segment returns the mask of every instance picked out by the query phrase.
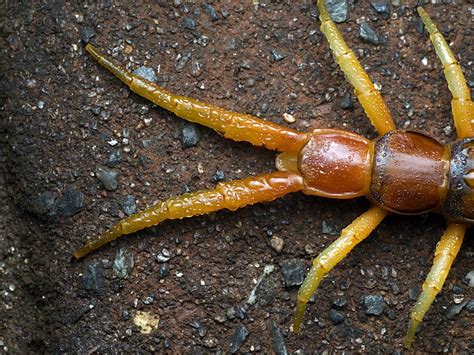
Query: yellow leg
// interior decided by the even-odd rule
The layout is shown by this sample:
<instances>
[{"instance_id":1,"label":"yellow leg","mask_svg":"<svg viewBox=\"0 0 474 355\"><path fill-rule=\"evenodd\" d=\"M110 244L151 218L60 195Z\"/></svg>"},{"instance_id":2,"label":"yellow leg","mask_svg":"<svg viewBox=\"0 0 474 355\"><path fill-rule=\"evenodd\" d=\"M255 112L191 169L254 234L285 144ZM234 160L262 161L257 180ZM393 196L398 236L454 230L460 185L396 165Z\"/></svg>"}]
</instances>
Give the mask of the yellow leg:
<instances>
[{"instance_id":1,"label":"yellow leg","mask_svg":"<svg viewBox=\"0 0 474 355\"><path fill-rule=\"evenodd\" d=\"M348 47L333 21L332 21L326 8L324 0L318 0L318 8L320 13L321 29L327 40L338 64L348 80L354 86L356 95L372 124L380 135L384 134L396 128L389 111L379 91L376 90L372 82L360 64L355 55Z\"/></svg>"},{"instance_id":2,"label":"yellow leg","mask_svg":"<svg viewBox=\"0 0 474 355\"><path fill-rule=\"evenodd\" d=\"M299 290L297 298L297 305L294 318L293 329L294 333L299 333L307 303L315 292L322 278L353 249L356 245L369 236L372 231L378 226L387 214L387 212L379 207L374 206L357 218L348 226L342 230L341 236L320 254L317 258L313 260L312 267Z\"/></svg>"},{"instance_id":3,"label":"yellow leg","mask_svg":"<svg viewBox=\"0 0 474 355\"><path fill-rule=\"evenodd\" d=\"M224 134L225 137L238 141L246 141L257 146L264 146L269 149L284 151L298 152L308 139L307 134L248 115L225 110L221 108L188 97L176 95L149 81L131 73L98 51L88 43L85 48L101 65L112 73L129 87L132 91L158 105L189 121L201 124Z\"/></svg>"},{"instance_id":4,"label":"yellow leg","mask_svg":"<svg viewBox=\"0 0 474 355\"><path fill-rule=\"evenodd\" d=\"M453 223L448 225L447 229L441 239L436 248L433 265L423 285L423 290L412 312L408 331L404 341L404 347L409 348L413 342L416 331L424 316L436 296L442 288L454 260L461 247L466 229L465 225Z\"/></svg>"},{"instance_id":5,"label":"yellow leg","mask_svg":"<svg viewBox=\"0 0 474 355\"><path fill-rule=\"evenodd\" d=\"M459 138L474 137L474 104L471 100L471 95L461 68L445 40L437 28L423 8L418 7L418 12L423 22L430 34L431 41L444 68L444 74L453 97L451 102L454 122L456 127L457 133Z\"/></svg>"},{"instance_id":6,"label":"yellow leg","mask_svg":"<svg viewBox=\"0 0 474 355\"><path fill-rule=\"evenodd\" d=\"M179 219L205 214L224 209L235 210L242 207L264 201L272 201L289 193L298 191L304 188L302 176L288 172L275 172L269 174L233 181L218 184L214 190L199 191L175 197L159 203L145 210L120 221L109 230L81 248L75 251L74 256L77 259L81 258L96 249L123 235L130 234L145 228L156 225L166 220Z\"/></svg>"}]
</instances>

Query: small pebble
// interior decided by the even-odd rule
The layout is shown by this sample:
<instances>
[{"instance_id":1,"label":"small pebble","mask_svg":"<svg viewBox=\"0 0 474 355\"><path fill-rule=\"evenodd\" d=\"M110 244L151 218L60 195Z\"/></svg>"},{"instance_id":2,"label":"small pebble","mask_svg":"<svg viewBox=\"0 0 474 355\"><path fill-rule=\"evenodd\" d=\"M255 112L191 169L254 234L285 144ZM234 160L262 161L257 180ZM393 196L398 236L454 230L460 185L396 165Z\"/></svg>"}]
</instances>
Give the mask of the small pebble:
<instances>
[{"instance_id":1,"label":"small pebble","mask_svg":"<svg viewBox=\"0 0 474 355\"><path fill-rule=\"evenodd\" d=\"M363 307L366 314L371 315L380 316L383 312L385 308L385 302L383 296L379 295L368 295L363 297Z\"/></svg>"},{"instance_id":2,"label":"small pebble","mask_svg":"<svg viewBox=\"0 0 474 355\"><path fill-rule=\"evenodd\" d=\"M474 299L471 299L471 300L467 302L466 307L465 307L468 312L470 313L474 313Z\"/></svg>"},{"instance_id":3,"label":"small pebble","mask_svg":"<svg viewBox=\"0 0 474 355\"><path fill-rule=\"evenodd\" d=\"M351 109L354 107L354 103L352 100L351 94L347 92L346 92L343 97L341 102L341 106L342 108L348 110L346 109Z\"/></svg>"},{"instance_id":4,"label":"small pebble","mask_svg":"<svg viewBox=\"0 0 474 355\"><path fill-rule=\"evenodd\" d=\"M281 238L277 236L273 236L270 241L270 244L273 249L277 252L279 253L283 250L284 244L284 240Z\"/></svg>"},{"instance_id":5,"label":"small pebble","mask_svg":"<svg viewBox=\"0 0 474 355\"><path fill-rule=\"evenodd\" d=\"M69 217L79 212L83 207L84 200L84 196L82 192L72 186L68 186L65 190L63 195L56 200L53 207L50 212L50 216L53 218L60 217Z\"/></svg>"},{"instance_id":6,"label":"small pebble","mask_svg":"<svg viewBox=\"0 0 474 355\"><path fill-rule=\"evenodd\" d=\"M323 220L322 223L322 232L323 234L332 235L339 235L339 233L337 229L332 225L331 225L325 220Z\"/></svg>"},{"instance_id":7,"label":"small pebble","mask_svg":"<svg viewBox=\"0 0 474 355\"><path fill-rule=\"evenodd\" d=\"M329 319L335 324L339 324L343 322L344 320L344 315L341 313L333 309L331 309L329 313Z\"/></svg>"},{"instance_id":8,"label":"small pebble","mask_svg":"<svg viewBox=\"0 0 474 355\"><path fill-rule=\"evenodd\" d=\"M472 271L471 271L467 274L465 278L468 286L471 288L473 288L474 286L474 270Z\"/></svg>"},{"instance_id":9,"label":"small pebble","mask_svg":"<svg viewBox=\"0 0 474 355\"><path fill-rule=\"evenodd\" d=\"M136 208L135 197L131 195L126 195L122 202L122 208L124 212L128 217L136 212Z\"/></svg>"},{"instance_id":10,"label":"small pebble","mask_svg":"<svg viewBox=\"0 0 474 355\"><path fill-rule=\"evenodd\" d=\"M196 28L196 24L194 20L188 17L183 18L183 19L181 23L184 28L194 31Z\"/></svg>"},{"instance_id":11,"label":"small pebble","mask_svg":"<svg viewBox=\"0 0 474 355\"><path fill-rule=\"evenodd\" d=\"M106 164L110 167L115 167L122 162L122 153L120 149L113 149L109 156Z\"/></svg>"},{"instance_id":12,"label":"small pebble","mask_svg":"<svg viewBox=\"0 0 474 355\"><path fill-rule=\"evenodd\" d=\"M247 337L250 333L244 325L239 325L230 339L229 350L232 354L237 353L245 341Z\"/></svg>"},{"instance_id":13,"label":"small pebble","mask_svg":"<svg viewBox=\"0 0 474 355\"><path fill-rule=\"evenodd\" d=\"M282 60L286 57L283 54L276 50L271 50L272 57L275 62L277 62Z\"/></svg>"},{"instance_id":14,"label":"small pebble","mask_svg":"<svg viewBox=\"0 0 474 355\"><path fill-rule=\"evenodd\" d=\"M98 261L87 266L86 270L83 274L82 280L84 288L93 296L97 297L101 297L103 295L104 291L102 287L102 264Z\"/></svg>"},{"instance_id":15,"label":"small pebble","mask_svg":"<svg viewBox=\"0 0 474 355\"><path fill-rule=\"evenodd\" d=\"M389 1L387 0L370 0L370 3L377 13L382 14L382 15L384 19L388 19L390 15Z\"/></svg>"},{"instance_id":16,"label":"small pebble","mask_svg":"<svg viewBox=\"0 0 474 355\"><path fill-rule=\"evenodd\" d=\"M96 32L90 27L81 27L80 32L82 41L86 44L90 42L90 41L96 34Z\"/></svg>"},{"instance_id":17,"label":"small pebble","mask_svg":"<svg viewBox=\"0 0 474 355\"><path fill-rule=\"evenodd\" d=\"M193 123L185 122L183 122L181 127L182 139L183 146L186 148L189 147L194 146L200 141L201 135L200 131L199 126Z\"/></svg>"},{"instance_id":18,"label":"small pebble","mask_svg":"<svg viewBox=\"0 0 474 355\"><path fill-rule=\"evenodd\" d=\"M169 261L171 257L170 256L170 251L168 249L164 248L163 248L160 253L156 256L156 260L159 262L165 262Z\"/></svg>"},{"instance_id":19,"label":"small pebble","mask_svg":"<svg viewBox=\"0 0 474 355\"><path fill-rule=\"evenodd\" d=\"M348 8L347 0L326 0L326 6L332 20L337 23L341 23L347 20Z\"/></svg>"},{"instance_id":20,"label":"small pebble","mask_svg":"<svg viewBox=\"0 0 474 355\"><path fill-rule=\"evenodd\" d=\"M113 265L113 269L117 276L121 278L125 278L133 268L134 264L134 258L132 252L124 247L120 247L117 251L115 259Z\"/></svg>"},{"instance_id":21,"label":"small pebble","mask_svg":"<svg viewBox=\"0 0 474 355\"><path fill-rule=\"evenodd\" d=\"M97 177L102 183L105 189L109 191L113 191L117 190L118 186L118 181L117 179L120 173L116 170L105 166L99 165L96 168L95 173Z\"/></svg>"},{"instance_id":22,"label":"small pebble","mask_svg":"<svg viewBox=\"0 0 474 355\"><path fill-rule=\"evenodd\" d=\"M224 180L225 179L225 175L223 171L219 170L215 170L217 171L212 175L211 180L214 183L216 183Z\"/></svg>"},{"instance_id":23,"label":"small pebble","mask_svg":"<svg viewBox=\"0 0 474 355\"><path fill-rule=\"evenodd\" d=\"M461 311L467 304L469 302L465 301L459 304L453 304L447 308L447 317L449 318L453 318L458 315Z\"/></svg>"},{"instance_id":24,"label":"small pebble","mask_svg":"<svg viewBox=\"0 0 474 355\"><path fill-rule=\"evenodd\" d=\"M211 21L215 21L219 20L219 17L215 9L212 5L208 4L204 4L203 7L205 12L211 17Z\"/></svg>"},{"instance_id":25,"label":"small pebble","mask_svg":"<svg viewBox=\"0 0 474 355\"><path fill-rule=\"evenodd\" d=\"M284 113L283 116L284 120L288 123L292 123L296 122L296 118L292 115L287 113Z\"/></svg>"},{"instance_id":26,"label":"small pebble","mask_svg":"<svg viewBox=\"0 0 474 355\"><path fill-rule=\"evenodd\" d=\"M376 32L375 32L367 22L363 22L360 26L359 32L359 36L363 39L370 43L375 44L380 44L380 39Z\"/></svg>"},{"instance_id":27,"label":"small pebble","mask_svg":"<svg viewBox=\"0 0 474 355\"><path fill-rule=\"evenodd\" d=\"M145 66L141 66L139 67L133 71L133 75L134 74L143 78L149 81L157 83L157 77L153 68Z\"/></svg>"},{"instance_id":28,"label":"small pebble","mask_svg":"<svg viewBox=\"0 0 474 355\"><path fill-rule=\"evenodd\" d=\"M273 354L280 355L287 355L287 350L284 342L284 338L277 324L272 320L271 320L267 323L270 330L270 334L271 332L273 342L274 350Z\"/></svg>"},{"instance_id":29,"label":"small pebble","mask_svg":"<svg viewBox=\"0 0 474 355\"><path fill-rule=\"evenodd\" d=\"M341 310L346 308L347 304L347 300L344 298L337 298L332 302L332 306L336 309Z\"/></svg>"},{"instance_id":30,"label":"small pebble","mask_svg":"<svg viewBox=\"0 0 474 355\"><path fill-rule=\"evenodd\" d=\"M302 261L294 259L289 259L291 260L286 260L282 262L281 269L287 288L288 287L301 285L304 281L305 271L306 265Z\"/></svg>"},{"instance_id":31,"label":"small pebble","mask_svg":"<svg viewBox=\"0 0 474 355\"><path fill-rule=\"evenodd\" d=\"M160 279L161 279L169 275L170 271L170 268L168 263L162 263L160 267L159 272L158 274Z\"/></svg>"}]
</instances>

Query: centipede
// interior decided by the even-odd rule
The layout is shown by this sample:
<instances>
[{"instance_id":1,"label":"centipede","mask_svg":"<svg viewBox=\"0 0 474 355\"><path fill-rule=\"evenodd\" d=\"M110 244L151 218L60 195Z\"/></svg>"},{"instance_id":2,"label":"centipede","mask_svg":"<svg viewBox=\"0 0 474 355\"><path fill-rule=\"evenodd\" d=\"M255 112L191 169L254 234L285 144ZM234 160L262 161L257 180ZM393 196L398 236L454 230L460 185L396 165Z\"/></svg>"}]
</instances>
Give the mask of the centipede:
<instances>
[{"instance_id":1,"label":"centipede","mask_svg":"<svg viewBox=\"0 0 474 355\"><path fill-rule=\"evenodd\" d=\"M447 226L434 252L433 264L423 284L421 293L411 313L404 344L405 348L410 348L423 318L443 286L468 229L474 225L474 104L461 67L440 31L422 7L417 7L417 11L426 29L443 68L444 77L452 96L451 110L457 136L455 141L445 144L420 132L397 129L388 107L354 53L349 47L329 14L324 0L317 0L320 28L340 69L354 89L355 95L379 136L370 140L358 134L337 129L315 129L309 132L303 132L249 115L230 111L189 97L177 95L150 81L130 72L102 53L89 43L85 47L86 51L103 67L128 86L130 90L181 118L210 128L227 138L277 151L274 172L242 179L218 183L215 188L188 193L167 199L119 221L109 229L74 252L73 259L79 259L115 239L159 224L167 220L175 220L206 214L225 209L232 211L261 202L274 200L293 192L334 199L351 199L365 196L371 203L370 208L342 230L340 236L313 260L309 271L297 294L296 307L291 328L295 333L303 332L304 316L309 301L316 292L322 279L361 242L366 239L389 214L416 215L433 212L445 218Z\"/></svg>"}]
</instances>

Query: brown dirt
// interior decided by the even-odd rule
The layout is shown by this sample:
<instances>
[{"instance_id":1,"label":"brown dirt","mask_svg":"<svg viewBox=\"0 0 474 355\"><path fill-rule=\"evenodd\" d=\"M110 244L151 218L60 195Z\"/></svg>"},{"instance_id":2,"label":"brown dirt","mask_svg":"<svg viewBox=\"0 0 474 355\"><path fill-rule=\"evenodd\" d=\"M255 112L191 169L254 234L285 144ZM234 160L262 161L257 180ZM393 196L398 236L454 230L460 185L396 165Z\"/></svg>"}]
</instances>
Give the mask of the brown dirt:
<instances>
[{"instance_id":1,"label":"brown dirt","mask_svg":"<svg viewBox=\"0 0 474 355\"><path fill-rule=\"evenodd\" d=\"M371 137L376 136L357 102L352 109L341 109L342 96L351 90L334 63L309 1L279 2L262 1L256 8L247 2L212 2L220 18L214 23L199 3L160 1L151 6L137 2L129 5L106 1L77 4L73 2L1 2L1 165L0 262L3 304L0 314L0 341L10 353L81 353L158 352L189 353L228 352L232 335L241 323L250 333L239 352L275 352L269 321L274 321L282 332L287 351L400 351L413 303L408 290L419 288L431 264L433 251L446 223L435 214L416 217L392 216L326 277L306 314L307 323L299 337L289 331L298 287L285 287L281 267L285 261L295 259L307 264L337 236L323 234L323 225L338 231L369 206L365 200L337 201L294 194L274 202L166 224L121 240L76 263L69 262L72 251L122 217L121 201L129 194L138 199L138 209L175 194L213 186L211 179L216 170L224 170L226 181L272 170L274 153L225 139L203 127L199 144L185 149L181 143L181 120L132 93L84 53L80 31L89 26L97 33L91 41L103 50L114 50L117 60L133 69L143 64L159 70L157 81L175 92L205 100L232 110L251 113L285 125L281 115L287 111L298 117L292 128L338 127ZM392 8L392 17L386 21L363 1L350 5L349 19L339 26L373 79L383 85L382 91L398 126L419 130L447 142L454 140L449 106L450 96L427 35L416 32L413 8ZM472 317L465 309L450 319L446 310L453 305L453 286L463 287L465 300L473 299L473 291L464 282L465 275L474 268L471 230L442 291L428 313L414 345L414 350L474 352ZM471 85L474 80L473 1L426 6L458 54ZM50 191L57 199L70 187L82 192L85 201L78 214L50 218L37 205L38 195ZM98 165L104 165L113 148L107 143L113 138L119 139L118 149L131 148L117 168L120 172L118 190L107 193L93 173ZM135 266L125 280L119 280L111 268L119 245L133 252ZM158 330L144 336L131 321L139 309L161 316ZM365 315L360 300L367 294L383 295L388 306L380 317ZM358 38L358 21L364 16L387 42L377 47ZM275 271L263 281L256 306L245 303L265 265L275 265ZM339 297L347 299L343 324L335 325L328 319L332 301ZM160 280L156 256L165 246L171 253L170 274ZM101 264L98 291L84 288L84 275ZM246 317L219 321L229 308L245 305ZM271 234L281 237L286 244L280 254L270 247ZM191 52L191 58L181 71L176 68L178 56ZM197 320L207 327L207 333L201 337L190 323ZM195 19L196 30L183 27L184 17ZM192 61L202 64L201 74L192 76ZM272 59L271 49L286 56L281 62ZM126 128L130 133L128 146L119 137ZM152 139L152 147L144 148L143 139ZM227 48L230 40L236 39L236 48ZM152 118L151 126L143 125L144 119ZM124 47L131 46L131 54L124 54ZM428 66L420 63L426 55Z\"/></svg>"}]
</instances>

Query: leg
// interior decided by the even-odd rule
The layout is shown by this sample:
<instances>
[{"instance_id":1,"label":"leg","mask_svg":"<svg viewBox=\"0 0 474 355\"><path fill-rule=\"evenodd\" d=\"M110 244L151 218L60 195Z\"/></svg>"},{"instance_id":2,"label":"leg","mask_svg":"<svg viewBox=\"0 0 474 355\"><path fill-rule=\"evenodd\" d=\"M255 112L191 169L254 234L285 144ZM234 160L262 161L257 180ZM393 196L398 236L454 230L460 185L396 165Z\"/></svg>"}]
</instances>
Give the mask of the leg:
<instances>
[{"instance_id":1,"label":"leg","mask_svg":"<svg viewBox=\"0 0 474 355\"><path fill-rule=\"evenodd\" d=\"M158 105L172 112L181 118L204 125L221 133L226 137L238 141L247 141L254 145L281 151L298 151L307 142L307 134L282 126L256 118L250 115L233 112L187 97L176 95L145 79L130 73L124 68L118 65L95 49L92 45L87 44L85 48L100 64L129 86L132 91Z\"/></svg>"},{"instance_id":2,"label":"leg","mask_svg":"<svg viewBox=\"0 0 474 355\"><path fill-rule=\"evenodd\" d=\"M388 212L376 206L374 206L356 219L348 226L342 230L340 237L327 248L313 261L311 269L299 290L297 298L297 305L294 318L293 329L294 333L299 333L307 303L315 292L322 278L338 263L360 242L370 235L370 234L382 221Z\"/></svg>"},{"instance_id":3,"label":"leg","mask_svg":"<svg viewBox=\"0 0 474 355\"><path fill-rule=\"evenodd\" d=\"M162 202L120 221L109 230L81 248L75 251L74 257L78 259L107 243L123 235L130 234L145 228L156 225L166 220L179 219L209 213L223 209L235 210L242 207L264 201L272 201L289 193L298 191L304 188L302 177L294 173L280 172L274 172L269 174L218 184L214 190L206 190L182 195Z\"/></svg>"},{"instance_id":4,"label":"leg","mask_svg":"<svg viewBox=\"0 0 474 355\"><path fill-rule=\"evenodd\" d=\"M327 40L338 64L348 80L355 87L355 93L359 100L372 124L380 135L384 134L395 129L395 126L388 109L379 91L376 90L372 82L360 64L355 55L346 44L335 24L331 19L329 14L326 8L324 0L318 0L318 8L320 13L321 29Z\"/></svg>"},{"instance_id":5,"label":"leg","mask_svg":"<svg viewBox=\"0 0 474 355\"><path fill-rule=\"evenodd\" d=\"M418 12L424 24L427 28L430 34L430 39L434 46L438 56L441 61L444 68L444 74L453 97L451 102L454 122L456 127L457 133L459 138L474 137L474 104L471 100L471 95L461 68L450 49L444 38L423 8L418 7Z\"/></svg>"},{"instance_id":6,"label":"leg","mask_svg":"<svg viewBox=\"0 0 474 355\"><path fill-rule=\"evenodd\" d=\"M436 248L433 265L423 285L423 290L412 312L408 331L404 341L404 345L407 349L411 346L417 329L425 314L428 310L436 295L441 290L453 262L461 246L464 236L466 230L466 226L460 224L452 223L448 227L441 239Z\"/></svg>"}]
</instances>

